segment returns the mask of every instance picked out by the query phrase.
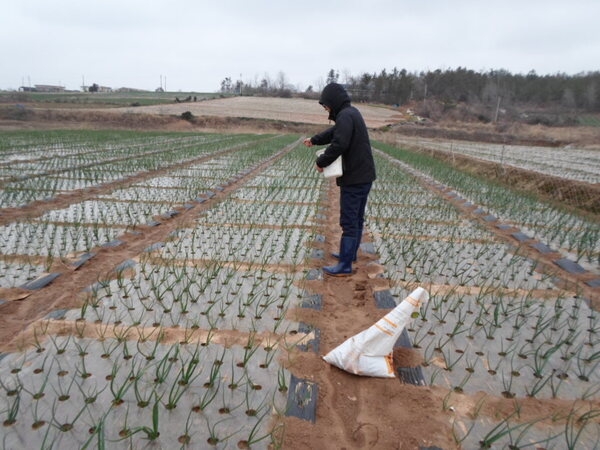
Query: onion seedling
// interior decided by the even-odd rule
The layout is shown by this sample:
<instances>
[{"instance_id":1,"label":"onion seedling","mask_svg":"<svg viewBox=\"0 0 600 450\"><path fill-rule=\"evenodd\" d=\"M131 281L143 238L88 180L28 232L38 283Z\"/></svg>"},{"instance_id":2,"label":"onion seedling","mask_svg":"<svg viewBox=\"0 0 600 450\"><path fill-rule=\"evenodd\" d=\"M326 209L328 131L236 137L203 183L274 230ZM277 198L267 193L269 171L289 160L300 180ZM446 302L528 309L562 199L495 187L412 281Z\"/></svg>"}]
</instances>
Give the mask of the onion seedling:
<instances>
[{"instance_id":1,"label":"onion seedling","mask_svg":"<svg viewBox=\"0 0 600 450\"><path fill-rule=\"evenodd\" d=\"M10 398L8 406L6 410L6 418L3 422L3 426L10 426L16 423L19 410L20 406L22 386L18 386L12 395L8 395L9 399Z\"/></svg>"}]
</instances>

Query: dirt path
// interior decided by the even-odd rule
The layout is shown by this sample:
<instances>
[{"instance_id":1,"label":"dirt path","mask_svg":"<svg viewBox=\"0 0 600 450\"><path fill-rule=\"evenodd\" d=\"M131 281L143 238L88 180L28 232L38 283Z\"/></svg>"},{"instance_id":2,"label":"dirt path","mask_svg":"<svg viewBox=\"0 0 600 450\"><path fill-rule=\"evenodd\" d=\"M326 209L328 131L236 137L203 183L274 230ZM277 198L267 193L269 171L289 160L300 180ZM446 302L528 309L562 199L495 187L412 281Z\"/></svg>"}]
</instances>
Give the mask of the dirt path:
<instances>
[{"instance_id":1,"label":"dirt path","mask_svg":"<svg viewBox=\"0 0 600 450\"><path fill-rule=\"evenodd\" d=\"M296 418L286 418L285 449L329 448L350 449L367 448L378 449L416 449L422 447L437 446L448 450L455 448L446 419L439 406L444 392L435 388L402 384L398 379L382 379L356 376L329 365L322 360L322 356L355 334L369 327L389 311L377 308L373 295L375 291L389 287L386 280L375 276L383 270L376 262L377 256L360 251L353 276L344 278L329 277L313 281L309 286L311 290L324 296L322 310L297 309L294 316L297 320L314 325L322 334L318 353L300 353L294 366L294 372L297 376L314 381L319 386L319 396L317 404L316 421L314 425ZM339 190L332 181L327 191L326 204L327 219L321 227L326 243L319 245L326 255L322 263L329 265L335 261L329 254L337 249L341 233L338 223ZM315 261L314 268L320 268L320 261ZM363 241L369 241L366 233Z\"/></svg>"}]
</instances>

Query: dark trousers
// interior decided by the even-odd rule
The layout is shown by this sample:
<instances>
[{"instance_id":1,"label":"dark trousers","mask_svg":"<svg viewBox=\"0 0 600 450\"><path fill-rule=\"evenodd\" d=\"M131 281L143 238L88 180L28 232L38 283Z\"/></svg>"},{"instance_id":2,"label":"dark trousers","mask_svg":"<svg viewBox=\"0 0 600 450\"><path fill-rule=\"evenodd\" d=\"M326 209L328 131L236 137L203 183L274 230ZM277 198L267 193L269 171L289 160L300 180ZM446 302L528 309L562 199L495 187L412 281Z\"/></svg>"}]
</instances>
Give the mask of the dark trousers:
<instances>
[{"instance_id":1,"label":"dark trousers","mask_svg":"<svg viewBox=\"0 0 600 450\"><path fill-rule=\"evenodd\" d=\"M372 186L372 182L363 184L344 186L340 186L340 225L342 229L342 238L346 237L355 239L360 242L362 235L365 211L367 203L368 196Z\"/></svg>"}]
</instances>

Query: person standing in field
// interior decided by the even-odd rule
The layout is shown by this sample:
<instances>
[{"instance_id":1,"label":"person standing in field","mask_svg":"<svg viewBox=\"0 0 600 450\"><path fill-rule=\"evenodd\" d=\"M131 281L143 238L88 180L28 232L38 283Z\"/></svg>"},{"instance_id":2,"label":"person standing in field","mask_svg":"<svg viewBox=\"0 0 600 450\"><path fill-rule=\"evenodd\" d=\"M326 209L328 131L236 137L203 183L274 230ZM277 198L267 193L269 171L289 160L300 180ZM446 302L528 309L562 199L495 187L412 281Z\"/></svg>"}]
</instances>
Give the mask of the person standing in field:
<instances>
[{"instance_id":1,"label":"person standing in field","mask_svg":"<svg viewBox=\"0 0 600 450\"><path fill-rule=\"evenodd\" d=\"M342 159L343 174L335 180L340 189L340 217L339 222L342 229L342 235L338 253L331 254L340 260L337 265L324 267L323 272L328 275L337 276L352 275L352 262L356 260L363 231L364 219L368 196L376 176L375 166L367 128L360 111L352 105L350 97L342 84L330 83L322 91L319 102L329 114L329 119L335 122L334 126L310 138L304 139L304 145L308 147L315 145L328 145L324 153L316 159L316 169L321 172L341 155Z\"/></svg>"}]
</instances>

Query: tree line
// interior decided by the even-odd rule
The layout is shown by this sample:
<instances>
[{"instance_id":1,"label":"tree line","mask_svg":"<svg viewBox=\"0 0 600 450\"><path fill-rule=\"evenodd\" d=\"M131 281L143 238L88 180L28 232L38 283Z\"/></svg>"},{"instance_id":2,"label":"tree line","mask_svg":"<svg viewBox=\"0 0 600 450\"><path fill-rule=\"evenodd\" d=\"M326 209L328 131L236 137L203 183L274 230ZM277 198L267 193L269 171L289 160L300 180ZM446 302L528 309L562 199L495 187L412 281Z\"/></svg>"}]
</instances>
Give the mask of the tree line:
<instances>
[{"instance_id":1,"label":"tree line","mask_svg":"<svg viewBox=\"0 0 600 450\"><path fill-rule=\"evenodd\" d=\"M445 104L464 103L503 104L501 105L520 104L545 105L592 112L600 112L600 72L591 72L574 75L558 74L541 76L532 71L527 74L513 74L505 70L491 70L487 72L478 72L461 67L451 70L439 70L416 73L409 73L405 69L399 70L395 68L389 72L384 69L378 74L364 74L357 77L351 77L347 84L355 100L360 101L381 102L387 104L402 104L415 100L419 101L433 98Z\"/></svg>"},{"instance_id":2,"label":"tree line","mask_svg":"<svg viewBox=\"0 0 600 450\"><path fill-rule=\"evenodd\" d=\"M342 81L338 72L332 68L327 74L325 84L334 81L345 85L355 102L370 102L391 105L405 105L415 101L422 105L444 109L450 109L460 105L478 106L494 113L513 108L521 110L538 107L557 111L575 113L589 113L600 112L600 71L589 72L572 75L558 73L550 75L539 75L534 71L524 74L514 74L504 70L476 71L461 67L453 69L413 72L395 68L390 71L384 69L379 73L366 73L356 76L345 75ZM221 87L222 92L243 93L247 95L265 95L318 97L321 86L317 90L310 86L303 92L299 92L288 84L284 73L280 72L276 80L272 81L266 76L255 83L232 83L230 78L225 80Z\"/></svg>"}]
</instances>

